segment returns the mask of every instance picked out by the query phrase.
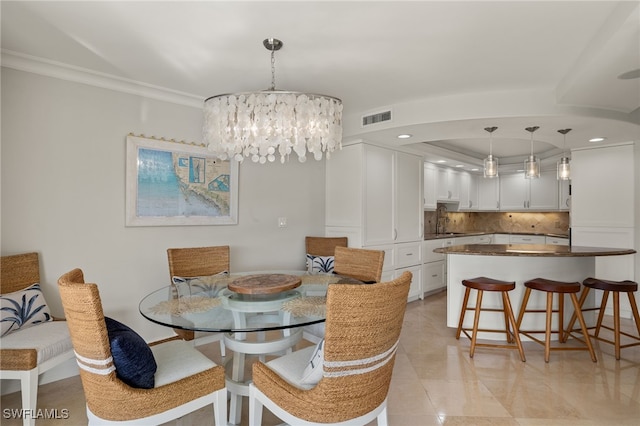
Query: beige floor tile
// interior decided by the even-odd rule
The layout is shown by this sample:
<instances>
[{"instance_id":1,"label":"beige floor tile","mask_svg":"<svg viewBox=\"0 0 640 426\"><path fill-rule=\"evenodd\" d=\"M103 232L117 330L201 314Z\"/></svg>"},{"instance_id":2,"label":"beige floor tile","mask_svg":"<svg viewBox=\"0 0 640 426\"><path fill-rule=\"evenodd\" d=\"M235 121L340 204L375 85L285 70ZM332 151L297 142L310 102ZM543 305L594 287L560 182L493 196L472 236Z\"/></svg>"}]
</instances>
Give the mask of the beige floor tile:
<instances>
[{"instance_id":1,"label":"beige floor tile","mask_svg":"<svg viewBox=\"0 0 640 426\"><path fill-rule=\"evenodd\" d=\"M640 424L640 346L623 349L621 360L615 360L613 346L602 342L594 343L598 363L593 363L587 352L577 351L552 352L550 362L544 363L544 347L534 342L524 342L526 362L520 361L517 351L499 349L477 348L474 358L469 357L469 340L465 337L455 340L455 330L446 327L446 293L442 292L408 304L391 384L388 405L389 425L394 426L466 425L575 426L627 426ZM68 419L39 419L35 426L66 426L86 425L84 398L80 380L78 376L40 386L38 408L50 410L68 410ZM183 426L213 425L212 409L207 407L181 419ZM1 396L2 410L20 407L20 392ZM220 365L224 362L217 343L198 348ZM265 409L262 424L269 426L282 423ZM21 420L0 418L2 426L21 426ZM622 320L623 331L637 332L632 321ZM247 424L248 407L245 401L241 426ZM297 348L309 345L304 341Z\"/></svg>"}]
</instances>

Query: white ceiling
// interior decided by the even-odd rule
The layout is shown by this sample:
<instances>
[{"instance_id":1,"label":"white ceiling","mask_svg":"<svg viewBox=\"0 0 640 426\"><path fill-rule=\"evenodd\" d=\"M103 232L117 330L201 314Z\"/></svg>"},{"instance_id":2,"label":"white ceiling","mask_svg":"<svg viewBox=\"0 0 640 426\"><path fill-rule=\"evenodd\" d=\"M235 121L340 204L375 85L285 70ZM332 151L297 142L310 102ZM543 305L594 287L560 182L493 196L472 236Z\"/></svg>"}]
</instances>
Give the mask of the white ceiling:
<instances>
[{"instance_id":1,"label":"white ceiling","mask_svg":"<svg viewBox=\"0 0 640 426\"><path fill-rule=\"evenodd\" d=\"M584 147L592 136L604 136L608 144L640 139L640 1L409 1L350 1L334 2L293 1L107 2L1 1L2 66L43 73L95 84L98 79L116 79L126 91L137 85L195 105L215 94L265 89L271 85L270 54L262 45L263 38L277 37L285 44L276 54L276 88L322 93L343 99L345 141L361 139L392 146L407 145L433 159L442 155L456 161L479 164L488 151L488 135L482 128L495 125L493 152L504 163L520 161L530 150L528 126L541 126L534 136L534 150L545 158L558 153L564 142L557 129L572 128L566 139L567 148ZM361 116L391 109L392 121L361 127ZM413 138L398 141L400 132L413 134ZM618 78L634 70L636 78ZM51 66L67 69L65 73L51 71Z\"/></svg>"}]
</instances>

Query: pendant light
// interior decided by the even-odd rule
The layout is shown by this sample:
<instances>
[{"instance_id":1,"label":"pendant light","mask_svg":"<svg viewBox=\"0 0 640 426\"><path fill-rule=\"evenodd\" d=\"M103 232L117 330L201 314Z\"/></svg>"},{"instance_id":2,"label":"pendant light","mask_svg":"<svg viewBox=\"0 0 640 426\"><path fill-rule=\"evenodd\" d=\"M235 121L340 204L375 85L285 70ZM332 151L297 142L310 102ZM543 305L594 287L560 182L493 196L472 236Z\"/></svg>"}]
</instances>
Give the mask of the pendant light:
<instances>
[{"instance_id":1,"label":"pendant light","mask_svg":"<svg viewBox=\"0 0 640 426\"><path fill-rule=\"evenodd\" d=\"M530 132L531 136L530 147L531 145L531 151L529 156L524 162L524 166L525 172L524 177L527 179L540 178L540 162L538 157L534 156L533 149L533 133L539 129L539 125L525 128L526 131Z\"/></svg>"},{"instance_id":2,"label":"pendant light","mask_svg":"<svg viewBox=\"0 0 640 426\"><path fill-rule=\"evenodd\" d=\"M307 152L317 160L321 160L324 152L329 159L331 151L341 149L342 131L342 103L340 99L331 96L299 92L275 90L275 52L282 48L283 41L273 38L263 40L264 47L271 53L271 88L262 91L227 94L212 96L204 101L204 115L203 140L214 154L224 160L228 158L241 162L246 157L261 164L273 162L278 155L283 164L291 153L296 153L300 162L306 161Z\"/></svg>"},{"instance_id":3,"label":"pendant light","mask_svg":"<svg viewBox=\"0 0 640 426\"><path fill-rule=\"evenodd\" d=\"M492 156L492 133L499 127L487 127L483 129L488 132L489 132L490 136L490 146L489 155L484 160L484 177L489 178L498 177L498 159Z\"/></svg>"},{"instance_id":4,"label":"pendant light","mask_svg":"<svg viewBox=\"0 0 640 426\"><path fill-rule=\"evenodd\" d=\"M563 146L564 156L558 161L557 166L557 180L570 180L570 160L566 153L566 134L573 129L567 128L569 129L561 129L557 131L563 135Z\"/></svg>"}]
</instances>

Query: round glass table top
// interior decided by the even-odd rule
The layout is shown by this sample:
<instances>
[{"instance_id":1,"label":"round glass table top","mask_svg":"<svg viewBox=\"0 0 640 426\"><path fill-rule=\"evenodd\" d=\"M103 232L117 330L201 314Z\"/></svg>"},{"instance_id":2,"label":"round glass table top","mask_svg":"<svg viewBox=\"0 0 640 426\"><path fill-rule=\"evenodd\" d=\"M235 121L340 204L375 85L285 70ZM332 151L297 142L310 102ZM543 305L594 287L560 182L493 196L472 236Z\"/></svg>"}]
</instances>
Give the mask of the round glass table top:
<instances>
[{"instance_id":1,"label":"round glass table top","mask_svg":"<svg viewBox=\"0 0 640 426\"><path fill-rule=\"evenodd\" d=\"M174 284L155 291L144 297L139 304L140 313L149 320L158 324L178 329L209 332L246 332L289 329L324 322L325 314L326 291L329 284L338 283L361 283L360 281L334 274L310 274L306 271L259 271L253 272L211 275L213 276L174 279ZM302 283L296 288L267 294L244 294L231 291L228 287L235 279L241 278L245 279L249 275L268 278L272 274L284 274L298 277Z\"/></svg>"}]
</instances>

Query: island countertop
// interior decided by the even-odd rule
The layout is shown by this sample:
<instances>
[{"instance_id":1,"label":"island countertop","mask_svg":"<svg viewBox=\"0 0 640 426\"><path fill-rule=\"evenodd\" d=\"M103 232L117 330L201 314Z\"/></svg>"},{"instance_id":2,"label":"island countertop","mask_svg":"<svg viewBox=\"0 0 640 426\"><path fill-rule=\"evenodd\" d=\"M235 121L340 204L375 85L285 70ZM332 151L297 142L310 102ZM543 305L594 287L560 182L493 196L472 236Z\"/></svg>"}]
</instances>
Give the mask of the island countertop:
<instances>
[{"instance_id":1,"label":"island countertop","mask_svg":"<svg viewBox=\"0 0 640 426\"><path fill-rule=\"evenodd\" d=\"M592 247L580 246L567 246L534 244L468 244L437 248L433 252L448 254L476 255L491 256L517 256L550 257L580 257L603 256L612 256L632 254L637 252L633 249Z\"/></svg>"}]
</instances>

